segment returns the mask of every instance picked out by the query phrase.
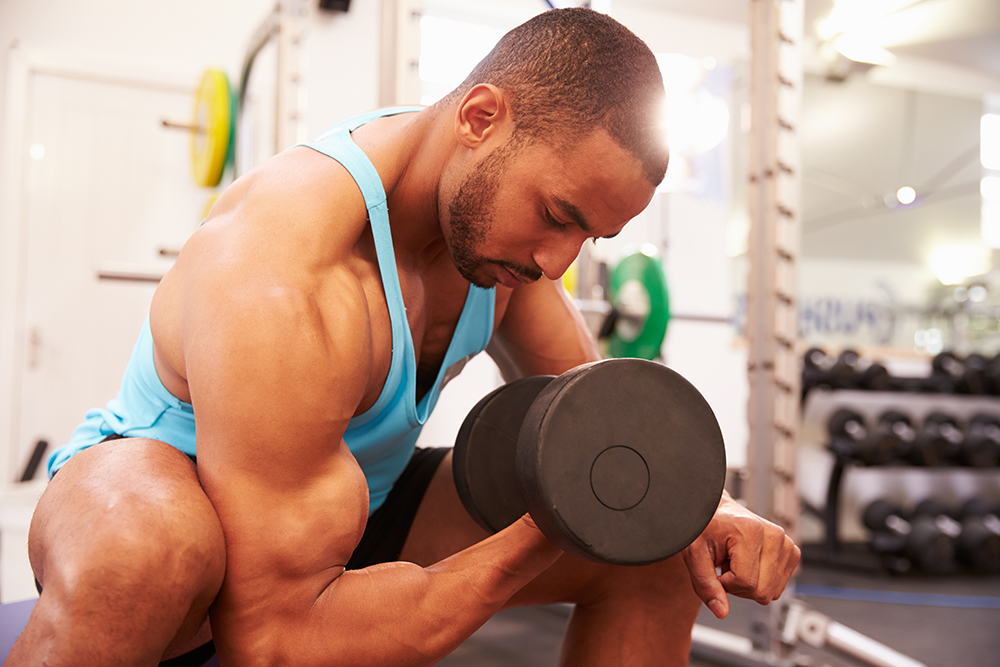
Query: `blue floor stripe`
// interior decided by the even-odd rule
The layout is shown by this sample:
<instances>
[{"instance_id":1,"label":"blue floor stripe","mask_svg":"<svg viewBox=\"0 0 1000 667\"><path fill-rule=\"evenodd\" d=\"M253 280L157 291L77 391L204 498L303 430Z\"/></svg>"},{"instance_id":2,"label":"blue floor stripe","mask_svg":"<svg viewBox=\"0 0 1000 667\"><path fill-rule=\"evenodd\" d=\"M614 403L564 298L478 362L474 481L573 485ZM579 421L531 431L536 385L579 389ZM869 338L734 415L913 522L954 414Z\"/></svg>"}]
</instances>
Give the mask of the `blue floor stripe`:
<instances>
[{"instance_id":1,"label":"blue floor stripe","mask_svg":"<svg viewBox=\"0 0 1000 667\"><path fill-rule=\"evenodd\" d=\"M844 600L911 605L945 607L985 609L1000 609L1000 597L929 594L859 589L805 584L797 584L794 589L797 595Z\"/></svg>"}]
</instances>

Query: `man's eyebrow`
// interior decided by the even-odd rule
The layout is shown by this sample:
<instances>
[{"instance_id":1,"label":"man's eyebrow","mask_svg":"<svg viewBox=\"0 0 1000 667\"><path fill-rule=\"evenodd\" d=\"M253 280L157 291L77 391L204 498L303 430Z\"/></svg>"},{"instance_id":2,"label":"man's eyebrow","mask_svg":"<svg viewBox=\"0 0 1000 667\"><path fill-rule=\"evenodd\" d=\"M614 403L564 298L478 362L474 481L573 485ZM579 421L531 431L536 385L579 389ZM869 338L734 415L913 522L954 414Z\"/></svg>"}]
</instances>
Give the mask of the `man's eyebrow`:
<instances>
[{"instance_id":1,"label":"man's eyebrow","mask_svg":"<svg viewBox=\"0 0 1000 667\"><path fill-rule=\"evenodd\" d=\"M592 233L593 229L586 219L586 218L577 206L557 196L553 196L554 203L559 207L563 214L568 217L587 233ZM608 239L617 236L618 232L600 238Z\"/></svg>"}]
</instances>

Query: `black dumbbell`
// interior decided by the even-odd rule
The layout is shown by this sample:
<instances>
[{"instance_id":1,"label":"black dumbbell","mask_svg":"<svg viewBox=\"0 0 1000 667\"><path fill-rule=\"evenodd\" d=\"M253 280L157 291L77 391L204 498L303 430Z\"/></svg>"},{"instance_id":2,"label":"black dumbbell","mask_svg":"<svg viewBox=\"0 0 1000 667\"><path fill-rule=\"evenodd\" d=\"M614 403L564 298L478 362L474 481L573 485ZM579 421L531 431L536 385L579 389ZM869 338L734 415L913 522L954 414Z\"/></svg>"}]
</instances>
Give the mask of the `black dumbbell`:
<instances>
[{"instance_id":1,"label":"black dumbbell","mask_svg":"<svg viewBox=\"0 0 1000 667\"><path fill-rule=\"evenodd\" d=\"M1000 417L991 414L979 413L974 415L969 419L964 438L960 444L955 460L964 465L978 467L992 467L1000 464Z\"/></svg>"},{"instance_id":2,"label":"black dumbbell","mask_svg":"<svg viewBox=\"0 0 1000 667\"><path fill-rule=\"evenodd\" d=\"M843 458L860 459L868 433L862 415L848 408L840 408L829 419L827 425L828 431L831 437L830 448L834 453Z\"/></svg>"},{"instance_id":3,"label":"black dumbbell","mask_svg":"<svg viewBox=\"0 0 1000 667\"><path fill-rule=\"evenodd\" d=\"M483 398L470 412L459 431L453 456L453 470L458 493L471 516L487 531L499 531L527 512L548 538L569 553L594 561L628 565L653 563L675 555L698 537L715 514L725 482L725 450L720 427L708 403L689 382L663 365L639 359L612 359L580 366L557 377L526 378L504 386Z\"/></svg>"},{"instance_id":4,"label":"black dumbbell","mask_svg":"<svg viewBox=\"0 0 1000 667\"><path fill-rule=\"evenodd\" d=\"M956 549L959 560L976 572L994 574L1000 572L1000 508L997 504L975 496L964 503L958 514L963 530L956 543Z\"/></svg>"},{"instance_id":5,"label":"black dumbbell","mask_svg":"<svg viewBox=\"0 0 1000 667\"><path fill-rule=\"evenodd\" d=\"M910 522L900 506L885 499L879 499L868 505L863 512L863 524L873 532L869 544L874 552L892 557L885 562L896 571L907 571L911 566L924 572L943 573L953 569L955 552L952 538L941 529L935 520L927 517L916 517Z\"/></svg>"},{"instance_id":6,"label":"black dumbbell","mask_svg":"<svg viewBox=\"0 0 1000 667\"><path fill-rule=\"evenodd\" d=\"M811 348L805 354L803 358L802 392L803 398L813 389L833 389L829 370L833 363L827 356L824 350L817 348Z\"/></svg>"},{"instance_id":7,"label":"black dumbbell","mask_svg":"<svg viewBox=\"0 0 1000 667\"><path fill-rule=\"evenodd\" d=\"M927 380L927 390L937 393L954 393L965 371L965 367L955 354L949 351L945 351L936 355L932 360L931 373Z\"/></svg>"},{"instance_id":8,"label":"black dumbbell","mask_svg":"<svg viewBox=\"0 0 1000 667\"><path fill-rule=\"evenodd\" d=\"M860 365L860 356L856 351L848 349L841 352L831 367L829 371L834 388L849 389L861 388L859 365Z\"/></svg>"},{"instance_id":9,"label":"black dumbbell","mask_svg":"<svg viewBox=\"0 0 1000 667\"><path fill-rule=\"evenodd\" d=\"M880 414L877 421L877 428L886 433L888 437L896 438L896 448L894 454L894 459L901 459L911 447L916 437L916 432L911 419L908 415L897 410L887 410Z\"/></svg>"},{"instance_id":10,"label":"black dumbbell","mask_svg":"<svg viewBox=\"0 0 1000 667\"><path fill-rule=\"evenodd\" d=\"M945 465L951 462L959 452L964 436L959 427L957 420L952 416L939 411L935 411L926 416L913 441L903 448L903 458L913 464L920 466L936 466Z\"/></svg>"},{"instance_id":11,"label":"black dumbbell","mask_svg":"<svg viewBox=\"0 0 1000 667\"><path fill-rule=\"evenodd\" d=\"M883 465L895 459L899 450L900 439L887 424L879 424L871 431L866 427L863 417L853 410L842 408L833 414L828 422L828 429L831 436L830 448L839 456L860 461L868 465Z\"/></svg>"},{"instance_id":12,"label":"black dumbbell","mask_svg":"<svg viewBox=\"0 0 1000 667\"><path fill-rule=\"evenodd\" d=\"M966 394L980 395L988 393L988 380L986 372L987 361L983 355L977 353L973 353L965 357L962 361L962 373L956 384L956 392Z\"/></svg>"},{"instance_id":13,"label":"black dumbbell","mask_svg":"<svg viewBox=\"0 0 1000 667\"><path fill-rule=\"evenodd\" d=\"M995 356L986 360L984 371L984 375L986 380L986 393L996 395L1000 394L1000 353Z\"/></svg>"},{"instance_id":14,"label":"black dumbbell","mask_svg":"<svg viewBox=\"0 0 1000 667\"><path fill-rule=\"evenodd\" d=\"M883 364L876 362L870 362L861 373L860 384L863 388L874 391L887 391L893 389L894 379Z\"/></svg>"}]
</instances>

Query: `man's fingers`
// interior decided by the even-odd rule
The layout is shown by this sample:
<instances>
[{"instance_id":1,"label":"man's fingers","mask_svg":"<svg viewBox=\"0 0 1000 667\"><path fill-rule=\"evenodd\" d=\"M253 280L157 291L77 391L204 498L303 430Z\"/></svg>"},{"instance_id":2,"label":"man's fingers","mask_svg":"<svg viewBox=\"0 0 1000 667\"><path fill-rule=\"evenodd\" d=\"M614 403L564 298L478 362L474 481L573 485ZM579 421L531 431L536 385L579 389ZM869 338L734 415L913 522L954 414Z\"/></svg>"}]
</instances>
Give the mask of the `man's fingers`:
<instances>
[{"instance_id":1,"label":"man's fingers","mask_svg":"<svg viewBox=\"0 0 1000 667\"><path fill-rule=\"evenodd\" d=\"M683 556L689 572L695 594L701 599L717 618L722 619L728 615L729 609L729 603L725 590L716 573L716 567L713 555L706 541L700 538L683 551Z\"/></svg>"},{"instance_id":2,"label":"man's fingers","mask_svg":"<svg viewBox=\"0 0 1000 667\"><path fill-rule=\"evenodd\" d=\"M727 592L765 605L779 598L798 565L800 558L800 551L791 539L779 528L770 524L764 523L760 534L753 539L745 541L730 554L730 572L722 574L720 581Z\"/></svg>"},{"instance_id":3,"label":"man's fingers","mask_svg":"<svg viewBox=\"0 0 1000 667\"><path fill-rule=\"evenodd\" d=\"M766 582L761 582L756 600L763 604L779 598L797 568L801 555L800 550L788 536L782 534L774 538L771 542L774 546L773 551L769 545L762 554L762 562L767 564L767 569L769 576Z\"/></svg>"},{"instance_id":4,"label":"man's fingers","mask_svg":"<svg viewBox=\"0 0 1000 667\"><path fill-rule=\"evenodd\" d=\"M729 569L720 576L720 583L728 592L743 598L757 599L757 593L761 580L762 567L767 565L763 560L766 537L762 522L758 521L744 522L741 526L741 539L729 549Z\"/></svg>"},{"instance_id":5,"label":"man's fingers","mask_svg":"<svg viewBox=\"0 0 1000 667\"><path fill-rule=\"evenodd\" d=\"M801 558L801 550L791 539L786 537L785 549L787 557L784 565L783 576L773 598L775 601L779 598L799 565Z\"/></svg>"}]
</instances>

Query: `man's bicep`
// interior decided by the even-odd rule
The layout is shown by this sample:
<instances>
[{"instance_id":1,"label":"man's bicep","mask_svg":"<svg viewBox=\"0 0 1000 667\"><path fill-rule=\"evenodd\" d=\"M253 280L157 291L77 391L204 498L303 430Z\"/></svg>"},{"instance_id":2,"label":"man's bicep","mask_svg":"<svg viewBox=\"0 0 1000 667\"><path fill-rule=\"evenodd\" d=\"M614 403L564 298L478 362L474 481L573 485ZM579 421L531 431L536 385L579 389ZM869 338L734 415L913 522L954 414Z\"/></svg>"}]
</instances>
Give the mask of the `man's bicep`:
<instances>
[{"instance_id":1,"label":"man's bicep","mask_svg":"<svg viewBox=\"0 0 1000 667\"><path fill-rule=\"evenodd\" d=\"M514 289L488 352L497 362L508 381L515 377L542 374L559 374L580 364L600 358L595 342L581 314L559 282L543 278L535 283Z\"/></svg>"},{"instance_id":2,"label":"man's bicep","mask_svg":"<svg viewBox=\"0 0 1000 667\"><path fill-rule=\"evenodd\" d=\"M310 300L297 292L275 289L253 295L238 289L212 314L195 313L185 326L185 359L197 426L199 477L219 516L227 542L227 577L239 599L241 581L265 586L290 577L305 580L334 565L341 544L348 555L367 514L367 491L362 474L342 441L343 433L363 394L368 372L361 325L330 332Z\"/></svg>"},{"instance_id":3,"label":"man's bicep","mask_svg":"<svg viewBox=\"0 0 1000 667\"><path fill-rule=\"evenodd\" d=\"M205 302L190 304L183 314L183 340L185 369L197 422L199 454L224 455L232 444L241 451L236 463L248 462L259 453L267 459L276 441L285 441L284 450L296 447L287 440L322 438L338 441L363 396L369 372L370 339L361 317L351 317L363 304L351 303L351 294L342 295L344 303L324 305L340 315L336 318L324 317L313 298L297 289L271 285L262 288L242 287L228 291L221 300L211 298L211 285L197 299ZM339 326L335 328L326 325L327 319L337 319Z\"/></svg>"}]
</instances>

